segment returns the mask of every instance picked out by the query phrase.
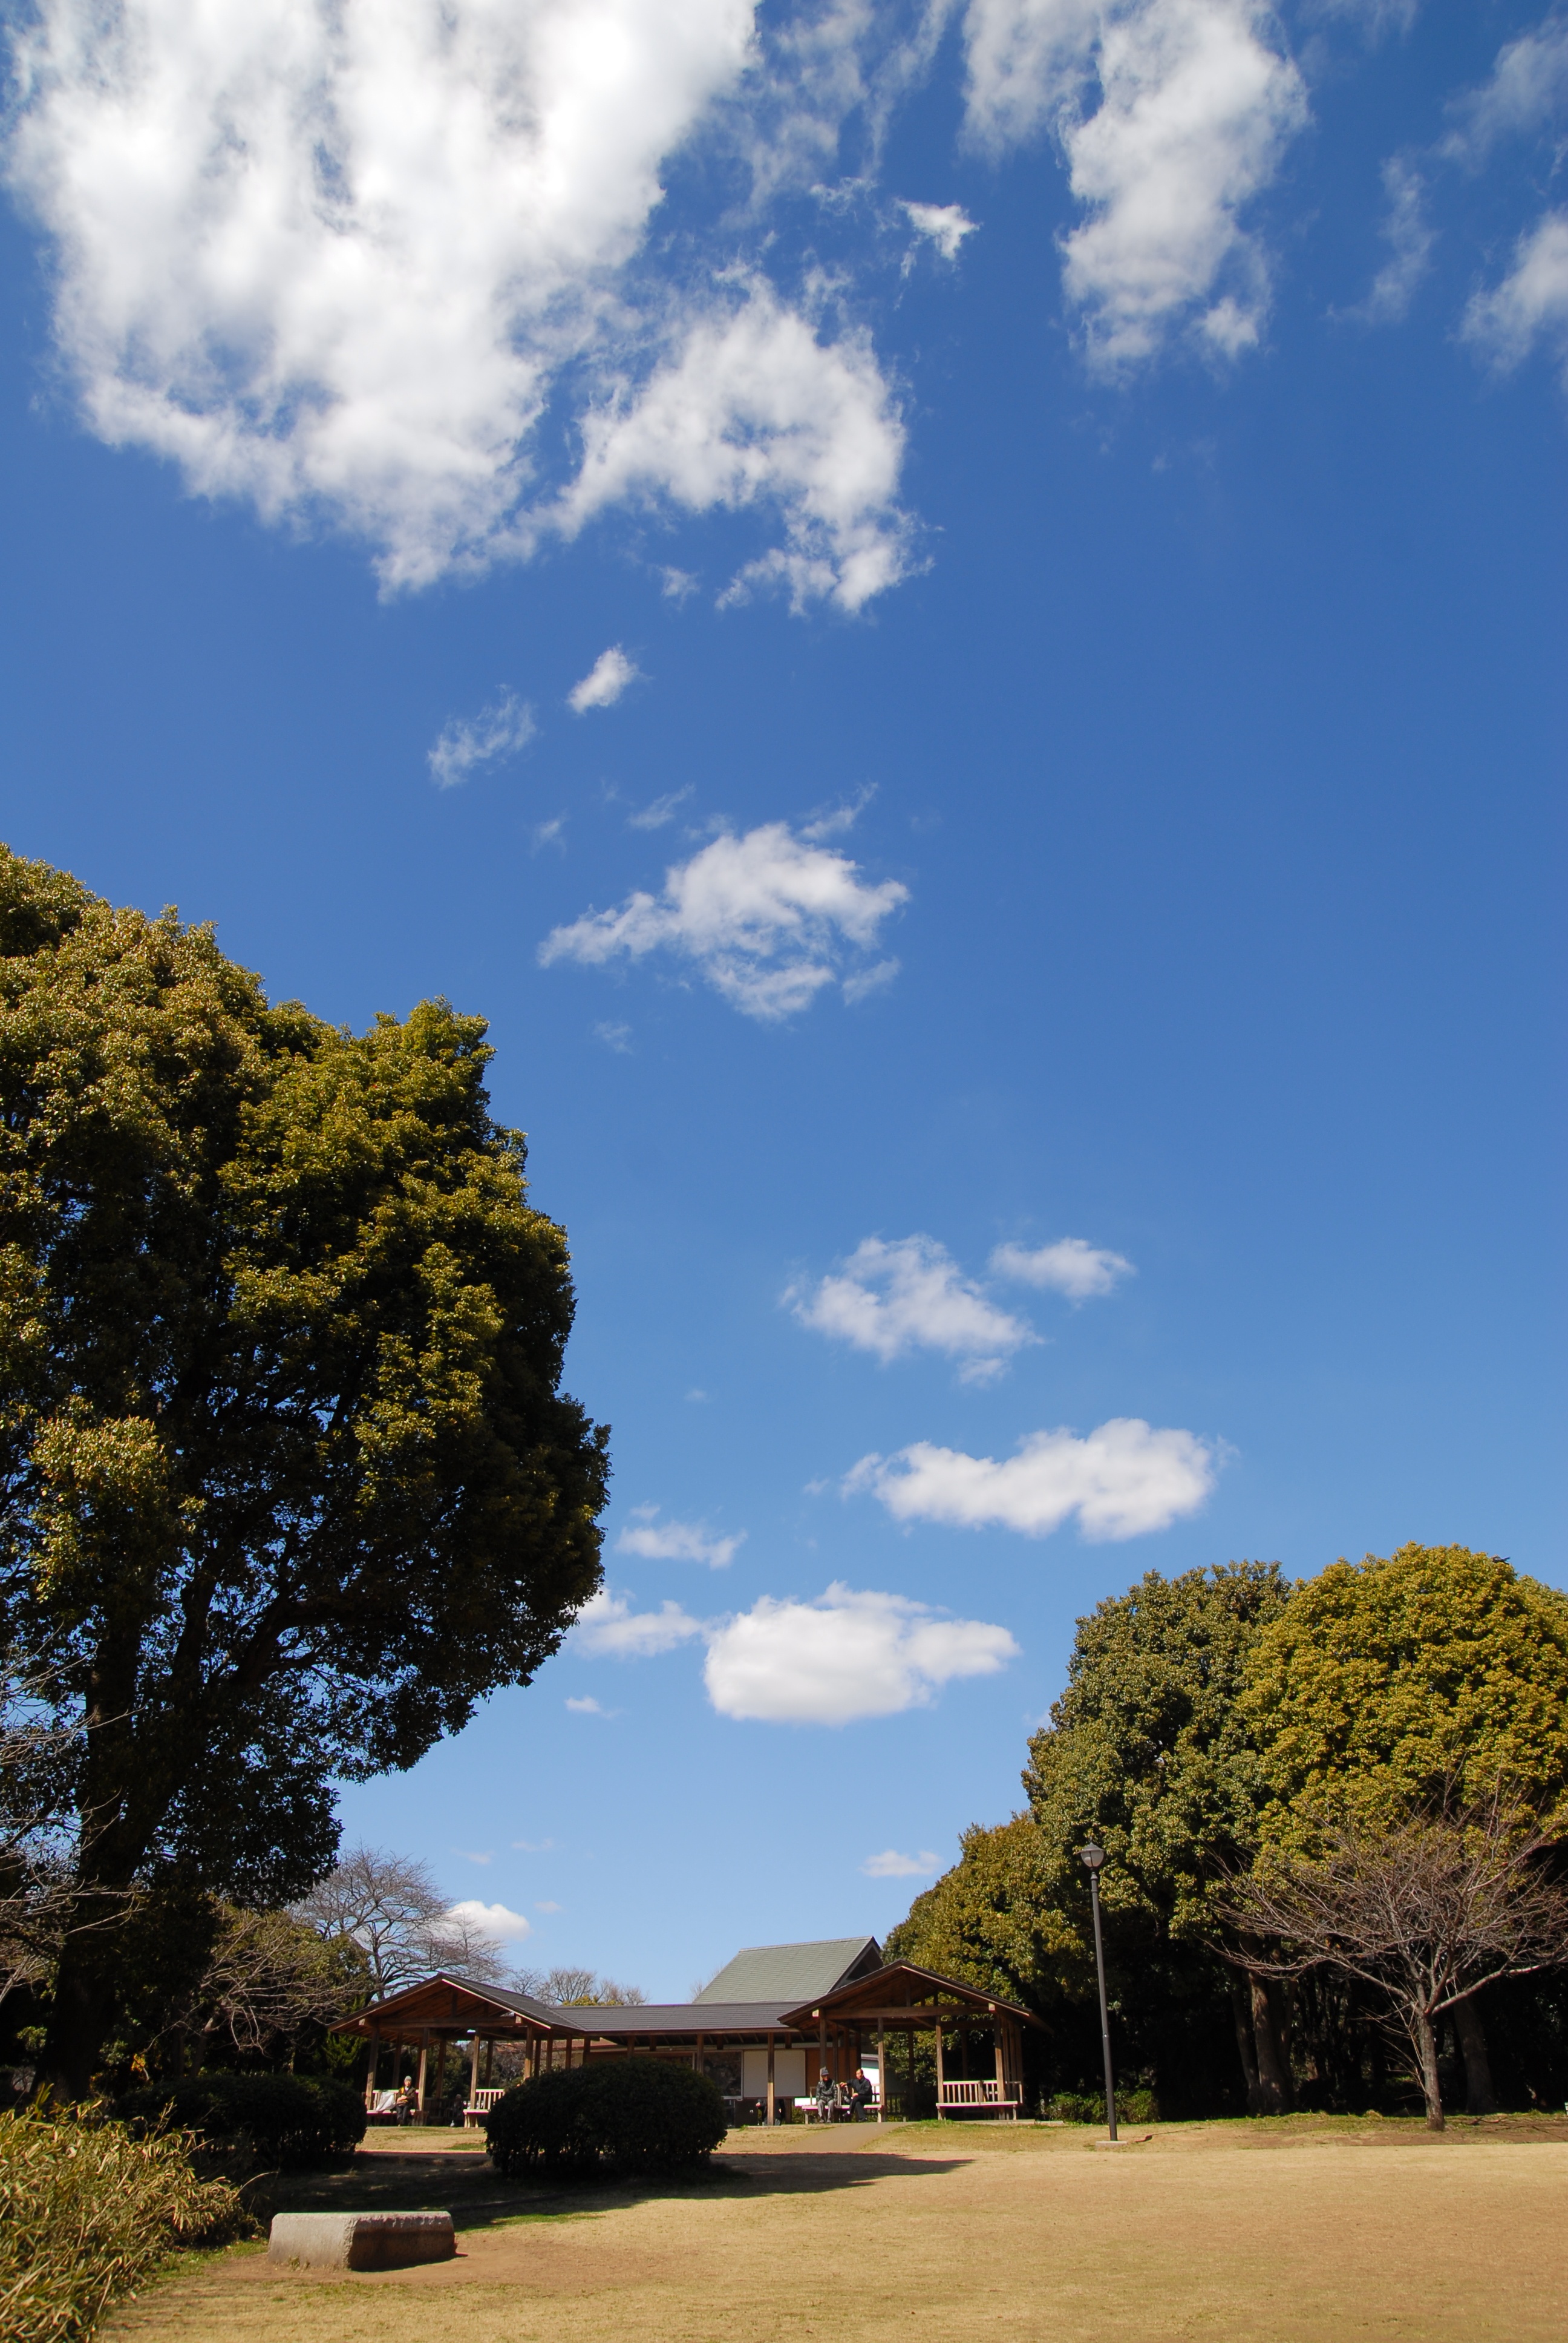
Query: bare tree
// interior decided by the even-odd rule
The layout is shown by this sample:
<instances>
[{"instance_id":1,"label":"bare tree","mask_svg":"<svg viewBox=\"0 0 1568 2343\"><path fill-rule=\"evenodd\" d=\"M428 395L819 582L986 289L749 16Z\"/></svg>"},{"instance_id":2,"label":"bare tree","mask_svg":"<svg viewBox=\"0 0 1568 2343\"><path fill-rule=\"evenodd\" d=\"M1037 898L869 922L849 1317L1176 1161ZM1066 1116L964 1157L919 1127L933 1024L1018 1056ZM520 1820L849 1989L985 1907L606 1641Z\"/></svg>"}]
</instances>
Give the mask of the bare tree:
<instances>
[{"instance_id":1,"label":"bare tree","mask_svg":"<svg viewBox=\"0 0 1568 2343\"><path fill-rule=\"evenodd\" d=\"M1274 1854L1232 1885L1221 1914L1242 1938L1225 1956L1256 1976L1283 1977L1326 1966L1360 1979L1382 1998L1413 2054L1431 2128L1443 2128L1434 2022L1493 1981L1568 1963L1568 1896L1552 1876L1546 1859L1551 1848L1519 1813L1500 1805L1464 1815L1432 1814L1385 1828L1347 1825L1326 1835L1326 1851L1317 1861ZM1262 1939L1278 1948L1265 1957Z\"/></svg>"},{"instance_id":2,"label":"bare tree","mask_svg":"<svg viewBox=\"0 0 1568 2343\"><path fill-rule=\"evenodd\" d=\"M550 2006L645 2006L648 1996L638 1986L623 1985L582 1967L558 1966L546 1972L519 1967L512 1972L510 1982L518 1992Z\"/></svg>"},{"instance_id":3,"label":"bare tree","mask_svg":"<svg viewBox=\"0 0 1568 2343\"><path fill-rule=\"evenodd\" d=\"M425 1864L362 1845L350 1851L292 1912L328 1943L345 1940L357 1947L368 1971L374 1997L381 1999L436 1970L447 1969L482 1981L497 1981L506 1973L498 1943L474 1928L461 1914L451 1910Z\"/></svg>"},{"instance_id":4,"label":"bare tree","mask_svg":"<svg viewBox=\"0 0 1568 2343\"><path fill-rule=\"evenodd\" d=\"M0 1648L0 2004L20 1986L40 1983L46 1977L72 1926L80 1924L72 1858L78 1825L70 1795L72 1765L85 1729L80 1724L62 1724L52 1707L58 1682L48 1662L21 1664L12 1647ZM128 1894L118 1896L105 1919L118 1919L132 1898Z\"/></svg>"}]
</instances>

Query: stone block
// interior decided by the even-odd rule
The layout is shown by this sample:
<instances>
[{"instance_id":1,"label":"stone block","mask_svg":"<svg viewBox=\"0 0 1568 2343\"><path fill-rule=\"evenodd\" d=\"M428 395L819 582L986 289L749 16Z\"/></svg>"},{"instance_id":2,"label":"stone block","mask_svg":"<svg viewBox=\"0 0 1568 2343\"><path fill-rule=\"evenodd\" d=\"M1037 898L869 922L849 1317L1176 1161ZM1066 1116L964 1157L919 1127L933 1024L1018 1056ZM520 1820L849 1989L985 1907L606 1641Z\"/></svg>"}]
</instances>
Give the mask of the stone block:
<instances>
[{"instance_id":1,"label":"stone block","mask_svg":"<svg viewBox=\"0 0 1568 2343\"><path fill-rule=\"evenodd\" d=\"M453 2258L456 2252L454 2224L449 2212L431 2210L348 2214L323 2213L277 2214L270 2223L268 2259L307 2268L364 2270L399 2268Z\"/></svg>"}]
</instances>

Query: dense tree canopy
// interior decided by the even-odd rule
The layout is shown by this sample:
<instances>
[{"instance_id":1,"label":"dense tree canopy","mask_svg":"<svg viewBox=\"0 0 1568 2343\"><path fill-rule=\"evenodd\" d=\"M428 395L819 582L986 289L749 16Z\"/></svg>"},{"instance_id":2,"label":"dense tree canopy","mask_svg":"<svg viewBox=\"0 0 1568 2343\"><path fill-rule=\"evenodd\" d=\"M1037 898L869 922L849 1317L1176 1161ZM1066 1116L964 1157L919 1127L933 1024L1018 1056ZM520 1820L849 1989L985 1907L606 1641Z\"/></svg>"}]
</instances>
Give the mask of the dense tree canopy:
<instances>
[{"instance_id":1,"label":"dense tree canopy","mask_svg":"<svg viewBox=\"0 0 1568 2343\"><path fill-rule=\"evenodd\" d=\"M1412 1543L1386 1559L1369 1555L1359 1565L1342 1561L1298 1584L1251 1654L1242 1708L1247 1731L1256 1743L1267 1791L1261 1827L1267 1839L1304 1845L1325 1821L1394 1822L1425 1805L1475 1807L1503 1794L1552 1825L1568 1825L1568 1596L1514 1571L1506 1560L1456 1546L1426 1548Z\"/></svg>"},{"instance_id":2,"label":"dense tree canopy","mask_svg":"<svg viewBox=\"0 0 1568 2343\"><path fill-rule=\"evenodd\" d=\"M1087 1885L1078 1851L1091 1835L1108 1850L1102 1882L1108 1972L1120 2059L1177 2108L1285 2106L1295 2091L1321 2104L1363 2106L1383 2089L1385 2043L1375 1996L1359 1978L1292 1968L1289 1948L1239 1932L1237 1883L1271 1844L1305 1859L1352 1829L1396 1833L1444 1808L1456 1816L1501 1798L1548 1838L1568 1825L1568 1599L1483 1554L1414 1546L1288 1585L1275 1566L1246 1563L1166 1580L1153 1573L1080 1622L1063 1694L1030 1745L1027 1809L1000 1826L966 1831L960 1863L920 1897L888 1945L904 1956L1030 2002L1048 2019L1050 2079L1092 2087L1097 2051ZM1517 2090L1532 2072L1529 2035L1555 2043L1561 2028L1555 1984L1490 1985L1482 1998ZM1473 2107L1489 2104L1485 2037L1476 2006L1451 2010Z\"/></svg>"},{"instance_id":3,"label":"dense tree canopy","mask_svg":"<svg viewBox=\"0 0 1568 2343\"><path fill-rule=\"evenodd\" d=\"M597 1584L607 1437L558 1386L574 1306L564 1232L528 1204L522 1138L489 1117L483 1022L435 1001L357 1036L266 994L204 929L112 909L62 872L0 852L0 1598L5 1638L55 1669L59 1708L88 1727L70 1747L84 1930L66 1946L55 1997L55 2066L80 2084L107 2016L109 1936L91 1896L118 1895L161 1861L190 1865L205 1887L259 1904L299 1894L332 1858L329 1777L408 1765L496 1686L528 1681Z\"/></svg>"}]
</instances>

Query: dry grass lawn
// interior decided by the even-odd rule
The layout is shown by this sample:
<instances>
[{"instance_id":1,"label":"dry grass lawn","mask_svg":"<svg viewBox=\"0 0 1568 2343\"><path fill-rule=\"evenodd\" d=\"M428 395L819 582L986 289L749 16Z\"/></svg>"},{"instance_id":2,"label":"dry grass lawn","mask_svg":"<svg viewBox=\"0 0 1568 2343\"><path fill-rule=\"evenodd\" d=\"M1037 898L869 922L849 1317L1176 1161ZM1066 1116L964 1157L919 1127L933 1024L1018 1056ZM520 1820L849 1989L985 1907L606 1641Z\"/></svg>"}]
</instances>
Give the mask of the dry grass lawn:
<instances>
[{"instance_id":1,"label":"dry grass lawn","mask_svg":"<svg viewBox=\"0 0 1568 2343\"><path fill-rule=\"evenodd\" d=\"M1352 2343L1355 2338L1422 2343L1562 2343L1568 2328L1568 2123L1497 2120L1430 2139L1414 2126L1301 2122L1168 2127L1113 2152L1077 2130L918 2127L732 2135L711 2178L682 2186L612 2188L568 2197L502 2187L472 2155L411 2156L387 2139L357 2159L354 2172L287 2192L289 2206L451 2206L460 2230L458 2260L417 2270L339 2278L279 2273L256 2247L234 2249L186 2268L120 2311L107 2333L122 2343L877 2343L914 2335L1050 2343L1151 2343L1211 2336L1233 2343Z\"/></svg>"}]
</instances>

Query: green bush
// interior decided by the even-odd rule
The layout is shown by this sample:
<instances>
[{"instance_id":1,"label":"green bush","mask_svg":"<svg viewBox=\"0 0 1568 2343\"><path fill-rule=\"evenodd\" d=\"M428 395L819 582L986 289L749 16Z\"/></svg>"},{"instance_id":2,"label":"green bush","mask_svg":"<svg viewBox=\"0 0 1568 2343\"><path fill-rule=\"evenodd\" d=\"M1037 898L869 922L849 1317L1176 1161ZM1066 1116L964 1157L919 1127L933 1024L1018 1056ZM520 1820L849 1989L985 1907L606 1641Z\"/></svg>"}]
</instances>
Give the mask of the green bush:
<instances>
[{"instance_id":1,"label":"green bush","mask_svg":"<svg viewBox=\"0 0 1568 2343\"><path fill-rule=\"evenodd\" d=\"M486 2125L489 2155L498 2171L508 2177L535 2174L561 2178L594 2173L630 2174L699 2167L726 2135L727 2118L723 2097L714 2081L685 2066L648 2056L601 2058L574 2069L547 2072L511 2090L490 2110Z\"/></svg>"},{"instance_id":2,"label":"green bush","mask_svg":"<svg viewBox=\"0 0 1568 2343\"><path fill-rule=\"evenodd\" d=\"M331 2078L307 2078L284 2074L211 2074L196 2075L173 2084L142 2087L124 2098L116 2111L139 2129L164 2120L200 2135L205 2142L232 2165L257 2164L288 2170L325 2163L350 2151L365 2133L366 2115L361 2097L354 2089Z\"/></svg>"},{"instance_id":3,"label":"green bush","mask_svg":"<svg viewBox=\"0 0 1568 2343\"><path fill-rule=\"evenodd\" d=\"M1059 2092L1050 2097L1042 2110L1048 2119L1070 2123L1103 2125L1106 2119L1104 2094ZM1159 2120L1154 2093L1144 2087L1117 2093L1117 2112L1119 2123L1147 2124Z\"/></svg>"},{"instance_id":4,"label":"green bush","mask_svg":"<svg viewBox=\"0 0 1568 2343\"><path fill-rule=\"evenodd\" d=\"M72 2343L89 2335L113 2298L145 2283L180 2245L216 2241L247 2226L236 2194L221 2181L198 2179L191 2167L189 2138L169 2131L136 2137L123 2125L80 2113L45 2111L0 2115L0 2333L11 2343Z\"/></svg>"}]
</instances>

